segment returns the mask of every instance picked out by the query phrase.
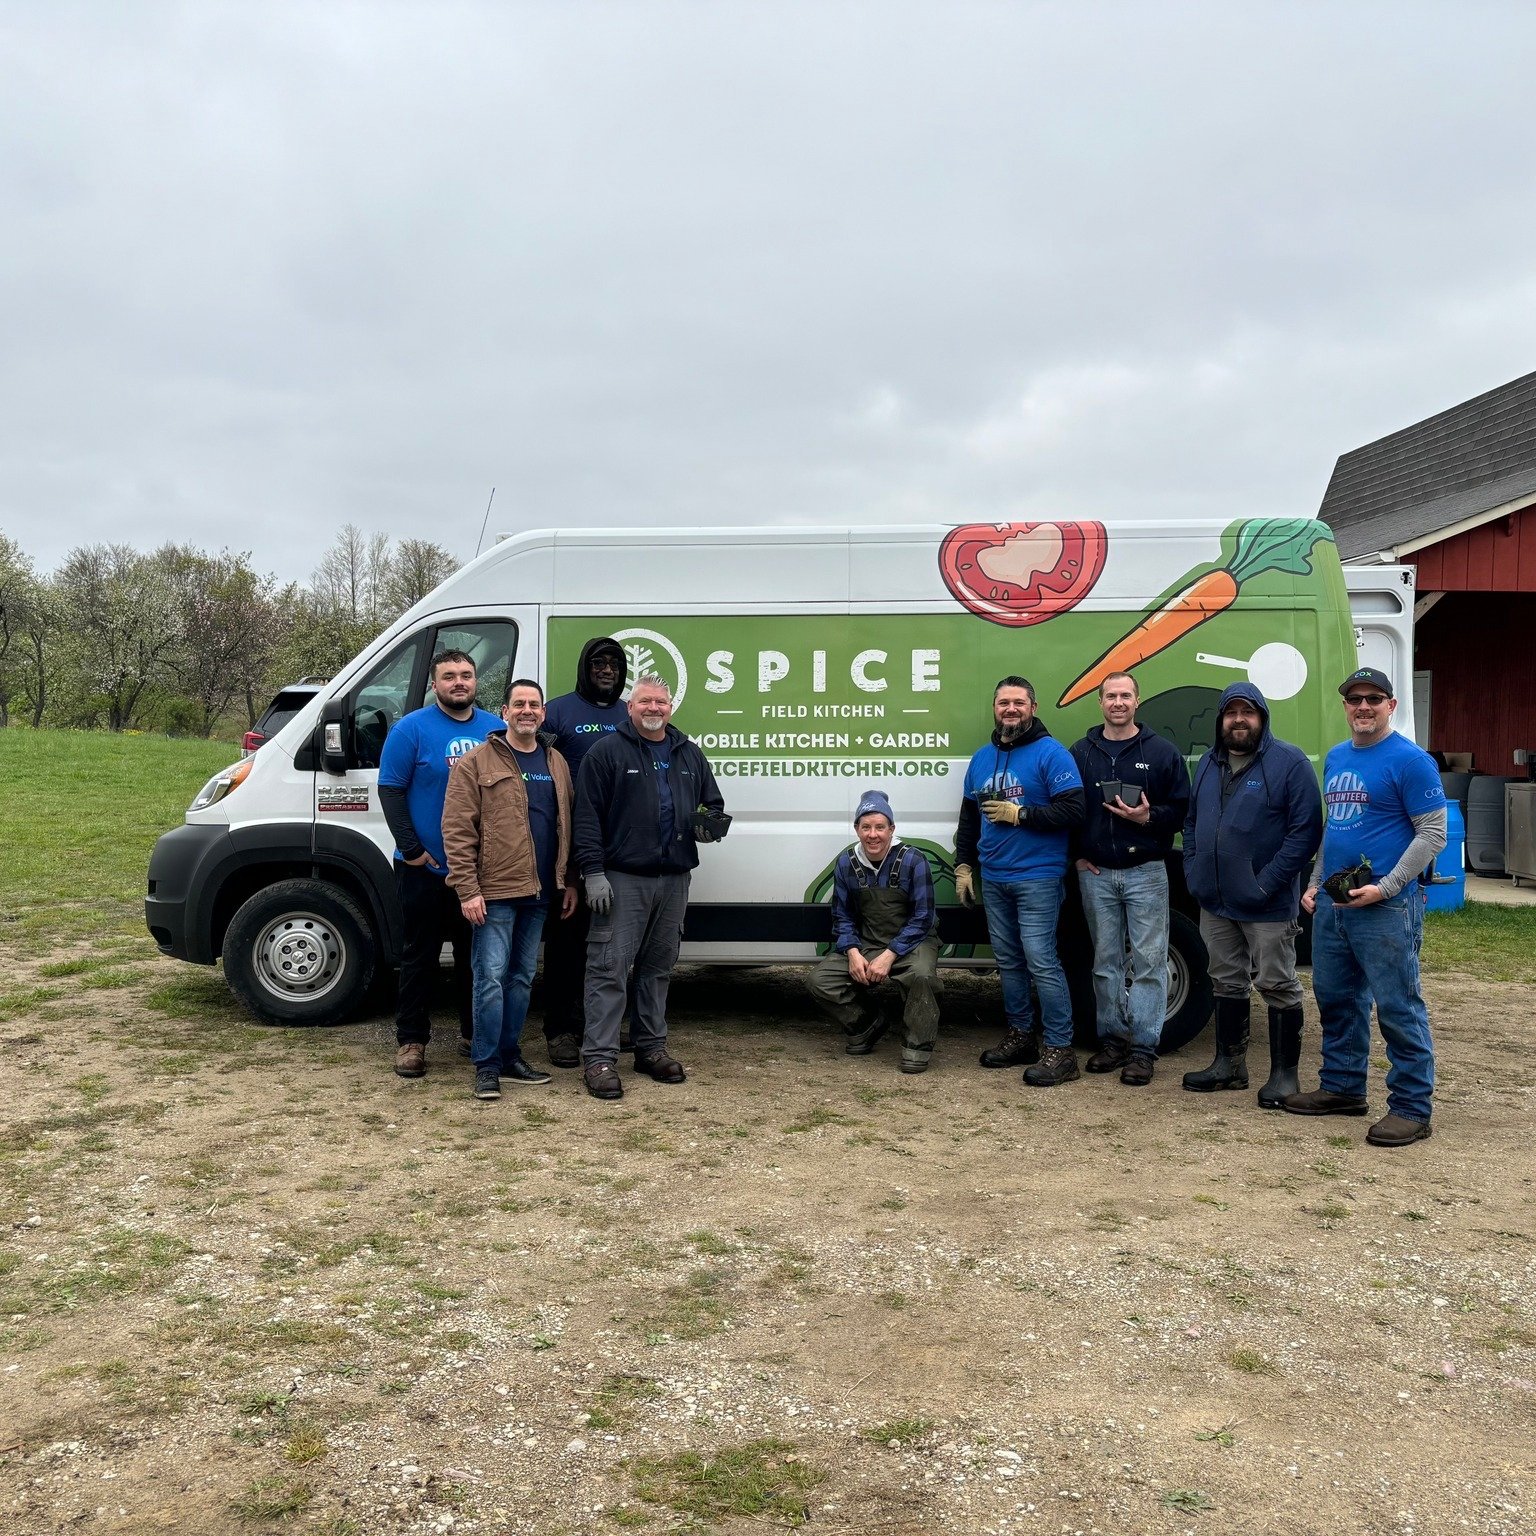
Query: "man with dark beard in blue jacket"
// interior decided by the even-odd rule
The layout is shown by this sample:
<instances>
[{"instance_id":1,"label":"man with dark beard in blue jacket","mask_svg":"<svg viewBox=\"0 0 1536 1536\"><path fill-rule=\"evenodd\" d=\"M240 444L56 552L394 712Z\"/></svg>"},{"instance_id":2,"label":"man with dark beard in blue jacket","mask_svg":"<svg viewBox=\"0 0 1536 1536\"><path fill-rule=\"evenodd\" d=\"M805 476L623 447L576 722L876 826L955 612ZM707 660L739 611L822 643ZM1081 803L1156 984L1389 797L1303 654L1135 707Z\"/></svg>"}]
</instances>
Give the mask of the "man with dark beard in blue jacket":
<instances>
[{"instance_id":1,"label":"man with dark beard in blue jacket","mask_svg":"<svg viewBox=\"0 0 1536 1536\"><path fill-rule=\"evenodd\" d=\"M1257 1100L1262 1107L1279 1109L1286 1095L1297 1092L1303 997L1295 957L1302 880L1322 840L1322 802L1315 769L1303 751L1271 734L1266 698L1252 683L1239 682L1226 688L1218 703L1218 741L1197 766L1182 842L1187 886L1198 903L1215 996L1216 1055L1209 1069L1184 1074L1183 1087L1194 1092L1248 1088L1246 1057L1250 1030L1250 989L1255 982L1268 1007L1271 1073Z\"/></svg>"}]
</instances>

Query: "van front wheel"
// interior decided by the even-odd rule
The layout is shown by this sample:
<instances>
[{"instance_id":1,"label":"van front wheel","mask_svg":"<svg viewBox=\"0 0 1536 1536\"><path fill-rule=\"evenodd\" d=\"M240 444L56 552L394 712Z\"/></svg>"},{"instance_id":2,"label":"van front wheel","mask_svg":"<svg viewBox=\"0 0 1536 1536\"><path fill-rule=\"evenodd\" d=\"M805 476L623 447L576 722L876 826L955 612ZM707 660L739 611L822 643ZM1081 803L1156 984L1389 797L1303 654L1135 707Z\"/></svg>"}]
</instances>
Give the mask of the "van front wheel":
<instances>
[{"instance_id":1,"label":"van front wheel","mask_svg":"<svg viewBox=\"0 0 1536 1536\"><path fill-rule=\"evenodd\" d=\"M352 900L338 887L310 879L290 879L257 891L238 909L225 935L222 954L229 986L252 1013L266 1022L288 1025L314 1025L340 1022L351 1015L368 990L375 969L375 948L370 925Z\"/></svg>"}]
</instances>

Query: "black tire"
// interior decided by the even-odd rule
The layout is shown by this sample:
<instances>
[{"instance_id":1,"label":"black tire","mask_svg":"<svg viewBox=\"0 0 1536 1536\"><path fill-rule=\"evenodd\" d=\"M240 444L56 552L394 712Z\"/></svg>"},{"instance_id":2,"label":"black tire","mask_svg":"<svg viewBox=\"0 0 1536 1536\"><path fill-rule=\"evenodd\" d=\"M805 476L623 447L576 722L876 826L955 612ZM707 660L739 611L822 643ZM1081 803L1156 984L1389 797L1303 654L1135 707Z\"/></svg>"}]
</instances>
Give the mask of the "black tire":
<instances>
[{"instance_id":1,"label":"black tire","mask_svg":"<svg viewBox=\"0 0 1536 1536\"><path fill-rule=\"evenodd\" d=\"M321 881L301 878L278 882L257 892L238 909L223 939L223 961L227 982L241 1001L259 1020L282 1025L325 1025L349 1019L368 993L376 967L376 941L368 921L344 890Z\"/></svg>"},{"instance_id":2,"label":"black tire","mask_svg":"<svg viewBox=\"0 0 1536 1536\"><path fill-rule=\"evenodd\" d=\"M1205 1028L1212 1014L1213 994L1208 971L1208 955L1196 921L1182 912L1175 910L1170 913L1168 1011L1159 1045L1161 1055L1176 1051L1196 1038Z\"/></svg>"},{"instance_id":3,"label":"black tire","mask_svg":"<svg viewBox=\"0 0 1536 1536\"><path fill-rule=\"evenodd\" d=\"M1170 1053L1189 1043L1203 1031L1212 1014L1213 998L1208 972L1208 956L1196 922L1176 909L1170 913L1168 979L1168 1009L1159 1045L1160 1054ZM1072 996L1074 1019L1074 1044L1080 1049L1093 1050L1097 1045L1096 1005L1092 979L1093 959L1091 949L1086 946L1086 929L1081 946L1062 942L1062 958Z\"/></svg>"}]
</instances>

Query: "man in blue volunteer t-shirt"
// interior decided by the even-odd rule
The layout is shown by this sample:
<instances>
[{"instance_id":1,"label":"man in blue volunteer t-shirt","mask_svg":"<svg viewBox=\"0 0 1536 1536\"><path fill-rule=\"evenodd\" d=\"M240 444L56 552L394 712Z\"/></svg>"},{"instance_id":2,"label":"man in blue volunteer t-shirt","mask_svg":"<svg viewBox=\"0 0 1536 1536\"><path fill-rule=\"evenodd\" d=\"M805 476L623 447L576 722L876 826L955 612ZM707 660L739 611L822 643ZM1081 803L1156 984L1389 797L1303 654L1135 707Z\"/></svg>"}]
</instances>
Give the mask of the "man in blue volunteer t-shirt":
<instances>
[{"instance_id":1,"label":"man in blue volunteer t-shirt","mask_svg":"<svg viewBox=\"0 0 1536 1536\"><path fill-rule=\"evenodd\" d=\"M1084 794L1079 770L1069 750L1054 739L1035 714L1035 689L1025 678L1011 674L996 685L993 702L995 726L990 743L975 753L967 769L956 840L956 891L964 905L974 906L976 869L979 863L989 937L1002 980L1007 1032L998 1047L981 1054L984 1067L1004 1067L1032 1061L1023 1078L1032 1086L1052 1087L1079 1077L1070 993L1057 952L1056 929L1064 895L1070 829L1084 818ZM1040 1000L1045 1048L1042 1053L1030 996L1031 979Z\"/></svg>"},{"instance_id":2,"label":"man in blue volunteer t-shirt","mask_svg":"<svg viewBox=\"0 0 1536 1536\"><path fill-rule=\"evenodd\" d=\"M549 1083L549 1074L531 1067L521 1053L521 1037L547 914L557 905L568 914L575 904L574 882L567 882L573 790L567 765L558 750L541 742L538 732L546 716L541 687L531 679L513 679L503 712L507 728L491 732L486 742L459 760L450 778L443 816L443 836L449 862L448 882L458 895L463 916L473 928L474 1034L471 1054L475 1070L475 1096L486 1101L500 1098L502 1078L524 1085Z\"/></svg>"},{"instance_id":3,"label":"man in blue volunteer t-shirt","mask_svg":"<svg viewBox=\"0 0 1536 1536\"><path fill-rule=\"evenodd\" d=\"M573 783L588 752L629 718L623 694L627 679L627 660L622 646L613 637L597 636L584 643L578 662L575 690L548 701L544 728L568 764ZM545 931L543 992L544 1030L551 1064L572 1069L580 1065L580 1047L584 1029L585 971L590 914L579 882L573 882L579 892L576 907L568 914L552 911Z\"/></svg>"},{"instance_id":4,"label":"man in blue volunteer t-shirt","mask_svg":"<svg viewBox=\"0 0 1536 1536\"><path fill-rule=\"evenodd\" d=\"M1282 1107L1300 1115L1365 1115L1372 998L1388 1054L1388 1114L1369 1129L1367 1140L1379 1146L1402 1147L1430 1136L1434 1074L1433 1044L1418 971L1425 899L1418 879L1447 841L1447 805L1437 768L1427 753L1391 727L1397 703L1389 677L1374 668L1361 668L1339 687L1352 736L1329 752L1324 764L1323 795L1326 811L1322 852L1302 904L1313 914L1313 986L1322 1026L1322 1065L1319 1090L1287 1096ZM1371 869L1345 901L1332 897L1322 884L1337 872L1358 870L1365 858Z\"/></svg>"},{"instance_id":5,"label":"man in blue volunteer t-shirt","mask_svg":"<svg viewBox=\"0 0 1536 1536\"><path fill-rule=\"evenodd\" d=\"M378 785L381 808L396 842L395 868L403 925L398 987L396 1073L402 1077L419 1078L426 1072L426 1046L430 1037L430 998L443 942L453 944L455 989L462 1039L468 1043L472 1032L470 933L453 892L446 887L447 861L442 839L442 815L449 774L456 760L482 743L501 723L497 716L476 706L476 670L472 659L460 650L444 650L433 656L429 673L433 702L404 716L390 731L381 754Z\"/></svg>"}]
</instances>

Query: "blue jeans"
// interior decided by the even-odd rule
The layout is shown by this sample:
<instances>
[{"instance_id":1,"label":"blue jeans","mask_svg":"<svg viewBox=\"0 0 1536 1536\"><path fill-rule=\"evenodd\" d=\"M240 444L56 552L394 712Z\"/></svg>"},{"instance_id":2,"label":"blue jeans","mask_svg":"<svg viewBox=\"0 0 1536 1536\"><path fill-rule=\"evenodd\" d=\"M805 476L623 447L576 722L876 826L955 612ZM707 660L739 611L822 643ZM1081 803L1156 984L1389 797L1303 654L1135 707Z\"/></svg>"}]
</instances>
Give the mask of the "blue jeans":
<instances>
[{"instance_id":1,"label":"blue jeans","mask_svg":"<svg viewBox=\"0 0 1536 1536\"><path fill-rule=\"evenodd\" d=\"M986 878L983 872L983 893L990 943L1000 972L1007 1025L1026 1032L1033 1027L1033 1008L1030 995L1031 979L1039 998L1044 1039L1047 1046L1071 1046L1073 1027L1070 993L1057 951L1056 932L1065 884L1061 877L1005 883Z\"/></svg>"},{"instance_id":2,"label":"blue jeans","mask_svg":"<svg viewBox=\"0 0 1536 1536\"><path fill-rule=\"evenodd\" d=\"M1099 1039L1129 1038L1134 1049L1155 1054L1166 1016L1169 915L1167 870L1160 860L1125 869L1102 868L1097 874L1079 870L1079 886L1085 919L1095 949L1094 984Z\"/></svg>"},{"instance_id":3,"label":"blue jeans","mask_svg":"<svg viewBox=\"0 0 1536 1536\"><path fill-rule=\"evenodd\" d=\"M1410 1120L1428 1121L1431 1117L1435 1059L1427 1011L1421 992L1419 966L1424 904L1418 883L1394 899L1357 910L1341 909L1323 892L1318 892L1313 931L1313 988L1321 1017L1322 1088L1333 1093L1366 1095L1372 999L1390 1062L1386 1079L1389 1111Z\"/></svg>"},{"instance_id":4,"label":"blue jeans","mask_svg":"<svg viewBox=\"0 0 1536 1536\"><path fill-rule=\"evenodd\" d=\"M524 905L507 900L487 901L485 923L474 929L471 960L473 981L473 1035L471 1054L476 1071L500 1071L520 1056L520 1039L527 1012L548 903Z\"/></svg>"}]
</instances>

